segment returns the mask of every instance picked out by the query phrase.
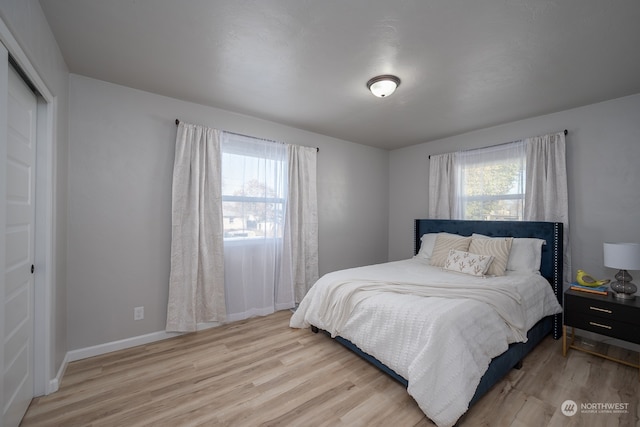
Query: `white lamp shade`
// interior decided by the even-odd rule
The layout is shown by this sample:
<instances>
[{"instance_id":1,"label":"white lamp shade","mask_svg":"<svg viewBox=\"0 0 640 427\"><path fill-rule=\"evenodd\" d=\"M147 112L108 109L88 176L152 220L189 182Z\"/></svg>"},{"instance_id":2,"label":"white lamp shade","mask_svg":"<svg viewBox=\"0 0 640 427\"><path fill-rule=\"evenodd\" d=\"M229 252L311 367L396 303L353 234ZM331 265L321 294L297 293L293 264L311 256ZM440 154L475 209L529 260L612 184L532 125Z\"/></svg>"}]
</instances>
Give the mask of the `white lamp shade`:
<instances>
[{"instance_id":1,"label":"white lamp shade","mask_svg":"<svg viewBox=\"0 0 640 427\"><path fill-rule=\"evenodd\" d=\"M624 270L640 270L640 243L604 243L604 266Z\"/></svg>"}]
</instances>

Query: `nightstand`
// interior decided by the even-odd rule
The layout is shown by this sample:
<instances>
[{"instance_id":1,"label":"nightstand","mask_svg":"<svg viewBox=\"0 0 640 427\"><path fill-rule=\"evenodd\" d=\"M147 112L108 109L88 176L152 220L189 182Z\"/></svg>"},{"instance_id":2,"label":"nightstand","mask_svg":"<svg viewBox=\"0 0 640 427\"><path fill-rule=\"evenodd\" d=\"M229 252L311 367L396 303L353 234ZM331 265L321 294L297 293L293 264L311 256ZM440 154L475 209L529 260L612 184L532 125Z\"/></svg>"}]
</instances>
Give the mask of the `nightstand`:
<instances>
[{"instance_id":1,"label":"nightstand","mask_svg":"<svg viewBox=\"0 0 640 427\"><path fill-rule=\"evenodd\" d=\"M569 348L581 351L615 361L640 370L640 357L638 364L618 359L578 346L574 344L575 334L575 328L626 341L631 343L640 344L640 295L632 300L625 300L617 299L610 293L605 296L569 290L564 293L563 351L563 357L567 354ZM567 326L571 327L571 341L567 343Z\"/></svg>"}]
</instances>

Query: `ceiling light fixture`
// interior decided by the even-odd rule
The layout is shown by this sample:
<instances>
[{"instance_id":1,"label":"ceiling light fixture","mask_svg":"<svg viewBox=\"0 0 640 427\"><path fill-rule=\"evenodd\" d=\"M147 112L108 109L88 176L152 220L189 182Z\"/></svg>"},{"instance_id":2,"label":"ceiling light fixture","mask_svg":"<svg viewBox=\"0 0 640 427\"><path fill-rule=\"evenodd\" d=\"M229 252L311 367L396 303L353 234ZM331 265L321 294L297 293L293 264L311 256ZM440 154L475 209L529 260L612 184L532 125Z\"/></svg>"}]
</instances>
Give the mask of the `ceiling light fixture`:
<instances>
[{"instance_id":1,"label":"ceiling light fixture","mask_svg":"<svg viewBox=\"0 0 640 427\"><path fill-rule=\"evenodd\" d=\"M400 84L400 79L393 75L381 75L371 78L367 83L367 88L371 91L374 96L382 98L387 97L393 93Z\"/></svg>"}]
</instances>

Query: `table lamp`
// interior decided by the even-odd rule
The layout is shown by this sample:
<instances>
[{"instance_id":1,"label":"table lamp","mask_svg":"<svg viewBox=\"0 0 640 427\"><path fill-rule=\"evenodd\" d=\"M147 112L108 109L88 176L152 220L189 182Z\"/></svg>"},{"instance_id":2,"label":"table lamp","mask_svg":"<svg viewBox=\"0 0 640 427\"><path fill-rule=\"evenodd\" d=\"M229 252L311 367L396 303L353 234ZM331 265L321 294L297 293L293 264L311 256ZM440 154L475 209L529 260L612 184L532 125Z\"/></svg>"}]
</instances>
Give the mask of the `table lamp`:
<instances>
[{"instance_id":1,"label":"table lamp","mask_svg":"<svg viewBox=\"0 0 640 427\"><path fill-rule=\"evenodd\" d=\"M627 270L640 270L640 243L604 243L604 266L619 269L618 273L614 276L616 281L610 283L610 289L613 291L616 298L630 300L635 298L634 294L637 290L636 284L631 283L632 278Z\"/></svg>"}]
</instances>

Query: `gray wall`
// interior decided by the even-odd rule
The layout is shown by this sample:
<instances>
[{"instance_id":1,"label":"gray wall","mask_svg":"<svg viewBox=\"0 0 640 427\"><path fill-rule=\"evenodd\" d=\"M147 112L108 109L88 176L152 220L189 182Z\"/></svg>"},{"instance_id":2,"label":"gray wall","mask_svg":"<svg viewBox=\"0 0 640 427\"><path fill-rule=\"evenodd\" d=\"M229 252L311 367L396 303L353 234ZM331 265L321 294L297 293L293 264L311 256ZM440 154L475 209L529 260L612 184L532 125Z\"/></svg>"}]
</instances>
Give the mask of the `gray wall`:
<instances>
[{"instance_id":1,"label":"gray wall","mask_svg":"<svg viewBox=\"0 0 640 427\"><path fill-rule=\"evenodd\" d=\"M319 266L321 274L338 269L386 261L388 246L388 152L316 134L253 118L132 89L72 74L70 78L70 122L68 268L68 329L69 351L163 330L165 325L170 256L171 184L176 130L175 119L273 140L320 148L318 161L319 237ZM133 321L134 306L145 306L145 320Z\"/></svg>"},{"instance_id":2,"label":"gray wall","mask_svg":"<svg viewBox=\"0 0 640 427\"><path fill-rule=\"evenodd\" d=\"M69 74L37 0L3 0L0 4L0 15L57 100L55 142L55 286L53 370L60 366L66 351L163 330L167 289L170 221L170 181L176 118L266 138L319 147L320 272L412 256L413 218L427 216L428 155L501 143L529 136L569 129L567 138L573 268L582 268L600 277L614 274L602 266L602 241L640 241L640 183L638 168L640 154L640 95L624 98L516 122L398 150L391 153L251 118L72 75L67 89ZM132 310L137 305L145 305L145 320L134 323ZM67 123L72 126L67 148ZM72 102L67 113L67 94Z\"/></svg>"},{"instance_id":3,"label":"gray wall","mask_svg":"<svg viewBox=\"0 0 640 427\"><path fill-rule=\"evenodd\" d=\"M66 232L67 210L67 164L68 100L68 70L60 51L37 0L1 0L0 5L0 16L55 99L55 103L53 147L55 176L53 205L54 213L53 223L54 231L53 263L55 270L55 275L52 292L53 305L52 309L53 325L49 325L52 331L53 351L50 362L51 372L55 375L67 353L66 296Z\"/></svg>"},{"instance_id":4,"label":"gray wall","mask_svg":"<svg viewBox=\"0 0 640 427\"><path fill-rule=\"evenodd\" d=\"M616 272L603 266L603 242L614 241L640 242L640 94L511 123L390 152L390 183L389 260L412 257L413 218L426 218L428 213L428 155L438 154L508 142L530 136L540 135L567 129L567 156L572 275L580 268L598 277L612 277Z\"/></svg>"}]
</instances>

